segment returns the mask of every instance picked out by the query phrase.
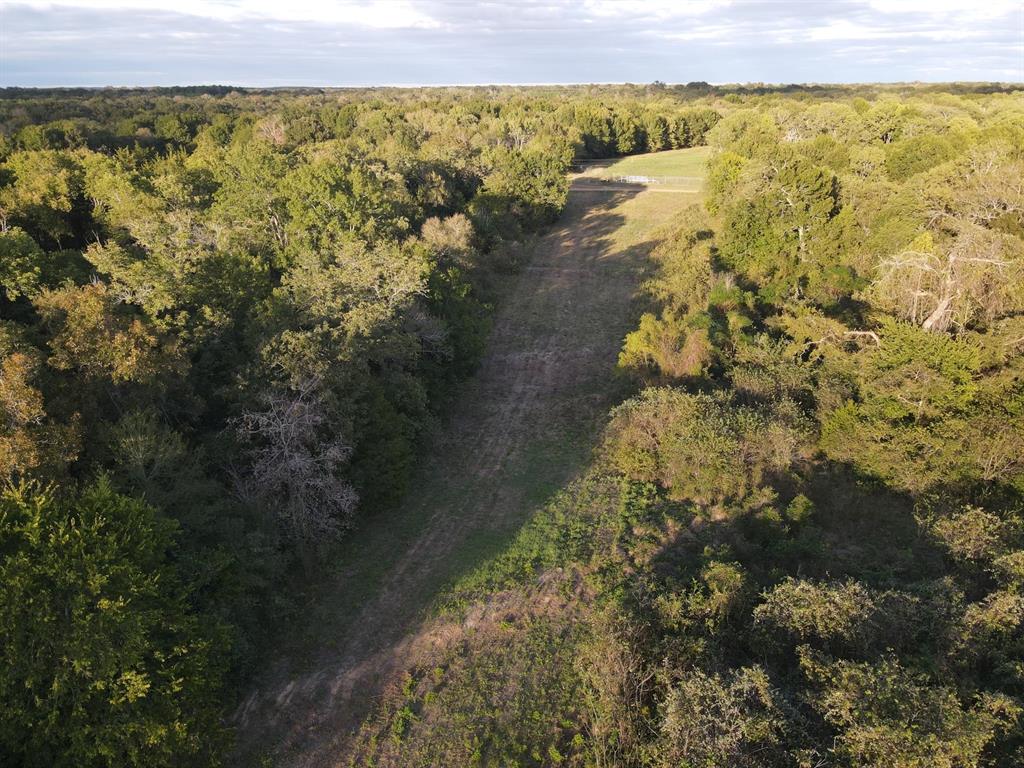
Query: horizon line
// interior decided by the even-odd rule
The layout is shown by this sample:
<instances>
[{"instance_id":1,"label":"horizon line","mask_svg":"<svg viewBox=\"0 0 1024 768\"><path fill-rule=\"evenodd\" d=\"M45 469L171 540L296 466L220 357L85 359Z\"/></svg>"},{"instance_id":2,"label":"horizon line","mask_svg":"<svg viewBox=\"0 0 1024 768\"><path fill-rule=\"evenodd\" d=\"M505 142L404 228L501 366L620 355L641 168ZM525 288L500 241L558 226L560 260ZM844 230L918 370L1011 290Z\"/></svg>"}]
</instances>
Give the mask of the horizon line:
<instances>
[{"instance_id":1,"label":"horizon line","mask_svg":"<svg viewBox=\"0 0 1024 768\"><path fill-rule=\"evenodd\" d=\"M698 84L715 88L726 87L771 87L802 86L809 87L870 85L881 86L920 85L995 85L1024 86L1024 80L971 80L941 79L933 80L915 79L915 80L869 81L734 81L713 82L705 81L672 82L656 80L648 82L618 81L503 82L443 83L376 83L339 85L335 84L304 85L300 84L270 85L259 85L224 82L157 84L91 84L85 85L51 84L22 85L18 84L0 84L0 90L13 89L58 89L75 90L190 88L236 88L248 90L312 90L316 89L339 90L368 89L419 89L442 88L603 86L632 86L643 87L657 85L668 87L685 87Z\"/></svg>"}]
</instances>

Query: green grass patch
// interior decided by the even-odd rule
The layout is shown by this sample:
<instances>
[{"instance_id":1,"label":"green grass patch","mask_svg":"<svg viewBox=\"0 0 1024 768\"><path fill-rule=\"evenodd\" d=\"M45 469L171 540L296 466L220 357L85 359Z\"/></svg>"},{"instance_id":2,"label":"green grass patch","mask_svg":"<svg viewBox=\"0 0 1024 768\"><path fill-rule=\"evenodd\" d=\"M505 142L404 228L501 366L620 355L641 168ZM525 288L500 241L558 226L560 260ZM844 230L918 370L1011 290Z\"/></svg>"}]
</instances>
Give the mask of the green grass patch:
<instances>
[{"instance_id":1,"label":"green grass patch","mask_svg":"<svg viewBox=\"0 0 1024 768\"><path fill-rule=\"evenodd\" d=\"M527 583L550 568L588 561L598 538L595 534L598 528L617 518L621 502L621 484L617 478L593 472L571 484L541 507L501 553L459 579L439 606L442 612L457 612L474 601L492 593Z\"/></svg>"},{"instance_id":2,"label":"green grass patch","mask_svg":"<svg viewBox=\"0 0 1024 768\"><path fill-rule=\"evenodd\" d=\"M705 164L711 153L710 147L691 148L628 156L617 159L583 164L583 177L609 179L624 176L640 176L669 178L676 177L671 186L698 188L701 184L705 174ZM689 177L693 180L684 181L682 177Z\"/></svg>"}]
</instances>

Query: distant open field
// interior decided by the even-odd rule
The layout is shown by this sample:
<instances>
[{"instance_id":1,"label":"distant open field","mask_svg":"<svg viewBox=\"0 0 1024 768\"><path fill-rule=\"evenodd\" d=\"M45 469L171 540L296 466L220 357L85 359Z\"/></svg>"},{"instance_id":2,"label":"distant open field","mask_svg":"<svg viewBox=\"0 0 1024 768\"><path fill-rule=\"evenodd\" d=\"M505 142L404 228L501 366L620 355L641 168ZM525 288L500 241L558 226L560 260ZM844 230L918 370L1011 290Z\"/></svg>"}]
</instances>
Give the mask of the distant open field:
<instances>
[{"instance_id":1,"label":"distant open field","mask_svg":"<svg viewBox=\"0 0 1024 768\"><path fill-rule=\"evenodd\" d=\"M650 185L698 191L704 172L704 165L711 152L710 147L696 147L685 149L673 150L629 156L612 160L584 161L578 179L623 180L628 177L636 177L650 180Z\"/></svg>"}]
</instances>

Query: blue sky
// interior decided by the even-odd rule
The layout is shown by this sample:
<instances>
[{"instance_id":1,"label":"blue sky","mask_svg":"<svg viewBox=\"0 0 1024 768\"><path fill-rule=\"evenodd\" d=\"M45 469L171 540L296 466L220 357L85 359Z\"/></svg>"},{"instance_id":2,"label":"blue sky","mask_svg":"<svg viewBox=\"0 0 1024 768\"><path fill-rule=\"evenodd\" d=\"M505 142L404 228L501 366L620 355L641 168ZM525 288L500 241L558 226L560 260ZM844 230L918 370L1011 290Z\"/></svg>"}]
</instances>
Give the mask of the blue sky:
<instances>
[{"instance_id":1,"label":"blue sky","mask_svg":"<svg viewBox=\"0 0 1024 768\"><path fill-rule=\"evenodd\" d=\"M244 86L306 86L606 82L829 82L985 80L1024 81L1024 0L562 0L502 2L459 0L191 0L160 2L143 0L0 0L0 86L229 84Z\"/></svg>"}]
</instances>

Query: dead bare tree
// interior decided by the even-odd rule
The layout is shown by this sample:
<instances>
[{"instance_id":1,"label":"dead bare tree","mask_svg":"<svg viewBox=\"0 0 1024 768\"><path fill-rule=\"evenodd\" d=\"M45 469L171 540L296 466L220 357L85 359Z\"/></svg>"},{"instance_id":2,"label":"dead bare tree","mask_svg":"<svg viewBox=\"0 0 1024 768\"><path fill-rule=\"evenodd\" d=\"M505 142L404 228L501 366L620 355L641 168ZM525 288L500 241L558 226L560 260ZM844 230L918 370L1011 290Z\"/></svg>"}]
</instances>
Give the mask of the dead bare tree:
<instances>
[{"instance_id":1,"label":"dead bare tree","mask_svg":"<svg viewBox=\"0 0 1024 768\"><path fill-rule=\"evenodd\" d=\"M956 236L948 246L940 250L929 243L919 248L912 247L884 260L878 267L878 276L870 289L875 298L882 306L929 331L941 332L961 330L975 322L990 322L1006 312L1019 309L1021 289L1024 285L1024 262L1019 255L1011 252L1005 236L961 220L956 226Z\"/></svg>"},{"instance_id":2,"label":"dead bare tree","mask_svg":"<svg viewBox=\"0 0 1024 768\"><path fill-rule=\"evenodd\" d=\"M257 127L257 131L258 135L276 146L283 146L286 141L286 128L284 122L280 116L275 114L269 116L259 123Z\"/></svg>"},{"instance_id":3,"label":"dead bare tree","mask_svg":"<svg viewBox=\"0 0 1024 768\"><path fill-rule=\"evenodd\" d=\"M327 417L317 381L307 380L294 389L270 391L261 397L263 408L246 412L234 422L236 434L247 447L248 466L236 476L241 495L271 508L287 534L297 542L304 557L308 556L318 543L333 539L349 522L359 499L351 485L339 477L339 472L351 455L351 447L338 435L326 436Z\"/></svg>"},{"instance_id":4,"label":"dead bare tree","mask_svg":"<svg viewBox=\"0 0 1024 768\"><path fill-rule=\"evenodd\" d=\"M944 194L935 194L931 211L931 218L934 223L950 217L963 217L975 223L988 226L998 219L1009 216L1018 216L1024 213L1024 164L1008 146L988 146L975 149L969 154L957 177L943 190Z\"/></svg>"}]
</instances>

